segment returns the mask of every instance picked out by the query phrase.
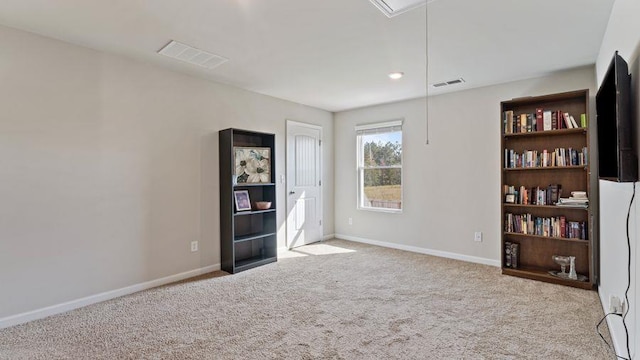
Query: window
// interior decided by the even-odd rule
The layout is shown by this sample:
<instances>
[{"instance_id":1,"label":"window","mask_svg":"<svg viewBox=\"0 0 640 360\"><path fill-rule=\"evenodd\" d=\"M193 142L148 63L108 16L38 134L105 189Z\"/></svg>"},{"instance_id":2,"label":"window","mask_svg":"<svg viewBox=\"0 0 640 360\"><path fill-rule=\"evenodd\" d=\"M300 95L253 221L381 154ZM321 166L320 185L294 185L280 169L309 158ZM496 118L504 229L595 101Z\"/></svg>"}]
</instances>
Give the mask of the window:
<instances>
[{"instance_id":1,"label":"window","mask_svg":"<svg viewBox=\"0 0 640 360\"><path fill-rule=\"evenodd\" d=\"M358 152L357 156L358 166L358 208L394 212L402 212L402 120L396 120L382 123L361 125L356 126Z\"/></svg>"}]
</instances>

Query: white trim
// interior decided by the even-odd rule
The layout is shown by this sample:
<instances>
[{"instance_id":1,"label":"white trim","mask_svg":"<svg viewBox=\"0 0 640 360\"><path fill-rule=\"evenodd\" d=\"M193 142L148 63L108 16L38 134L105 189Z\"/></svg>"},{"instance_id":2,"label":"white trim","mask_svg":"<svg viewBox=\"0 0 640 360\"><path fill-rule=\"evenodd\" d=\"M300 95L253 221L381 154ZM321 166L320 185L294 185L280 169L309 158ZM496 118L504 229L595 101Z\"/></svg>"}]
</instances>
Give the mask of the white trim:
<instances>
[{"instance_id":1,"label":"white trim","mask_svg":"<svg viewBox=\"0 0 640 360\"><path fill-rule=\"evenodd\" d=\"M478 257L430 249L406 245L380 241L340 234L335 234L335 238L345 240L368 244L378 246L429 255L446 258L487 265L497 267L501 266L500 261L496 260Z\"/></svg>"},{"instance_id":2,"label":"white trim","mask_svg":"<svg viewBox=\"0 0 640 360\"><path fill-rule=\"evenodd\" d=\"M393 120L389 121L372 123L363 124L359 124L355 126L355 130L358 131L374 129L381 128L398 126L402 126L403 124L403 119L396 119L398 120Z\"/></svg>"},{"instance_id":3,"label":"white trim","mask_svg":"<svg viewBox=\"0 0 640 360\"><path fill-rule=\"evenodd\" d=\"M333 239L336 237L335 234L328 234L323 236L322 241L325 241Z\"/></svg>"},{"instance_id":4,"label":"white trim","mask_svg":"<svg viewBox=\"0 0 640 360\"><path fill-rule=\"evenodd\" d=\"M386 122L356 125L356 170L357 174L356 209L361 210L401 214L403 211L404 205L404 172L403 168L404 158L404 150L401 151L401 165L387 166L364 166L364 160L362 138L364 130L371 129L379 129L399 127L401 139L401 147L404 140L404 131L401 127L405 119L399 119ZM364 186L364 171L368 169L381 169L398 167L401 171L400 187L401 185L401 209L396 209L384 208L369 206L364 206L363 202Z\"/></svg>"},{"instance_id":5,"label":"white trim","mask_svg":"<svg viewBox=\"0 0 640 360\"><path fill-rule=\"evenodd\" d=\"M293 120L291 120L287 119L287 125L290 124L304 127L316 129L321 131L322 132L323 127L319 125L312 124L300 122Z\"/></svg>"},{"instance_id":6,"label":"white trim","mask_svg":"<svg viewBox=\"0 0 640 360\"><path fill-rule=\"evenodd\" d=\"M622 356L626 356L626 348L622 339L624 338L624 333L618 335L616 329L622 328L622 325L616 326L611 323L612 319L620 319L620 322L622 322L621 318L617 316L607 316L606 319L607 326L609 330L611 340L616 354L622 354ZM605 314L609 313L608 305L607 295L602 292L598 288L598 293L603 311L604 315ZM633 341L630 338L629 341Z\"/></svg>"},{"instance_id":7,"label":"white trim","mask_svg":"<svg viewBox=\"0 0 640 360\"><path fill-rule=\"evenodd\" d=\"M171 283L222 269L219 263L214 265L208 266L165 277L121 288L100 293L58 304L2 318L0 318L0 329L20 324L58 314L108 300Z\"/></svg>"}]
</instances>

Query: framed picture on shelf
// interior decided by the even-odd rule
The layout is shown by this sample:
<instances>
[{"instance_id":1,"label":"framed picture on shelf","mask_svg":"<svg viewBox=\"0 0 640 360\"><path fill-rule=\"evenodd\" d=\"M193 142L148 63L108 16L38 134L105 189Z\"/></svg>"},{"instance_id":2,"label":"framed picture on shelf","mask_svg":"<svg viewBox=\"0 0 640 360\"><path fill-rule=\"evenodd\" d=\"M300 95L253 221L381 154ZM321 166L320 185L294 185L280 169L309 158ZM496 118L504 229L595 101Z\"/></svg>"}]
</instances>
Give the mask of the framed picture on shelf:
<instances>
[{"instance_id":1,"label":"framed picture on shelf","mask_svg":"<svg viewBox=\"0 0 640 360\"><path fill-rule=\"evenodd\" d=\"M237 184L248 183L271 183L271 158L270 160L271 150L267 147L234 147L234 159L236 182Z\"/></svg>"},{"instance_id":2,"label":"framed picture on shelf","mask_svg":"<svg viewBox=\"0 0 640 360\"><path fill-rule=\"evenodd\" d=\"M251 205L248 190L238 190L234 192L235 203L237 211L244 211L251 210Z\"/></svg>"}]
</instances>

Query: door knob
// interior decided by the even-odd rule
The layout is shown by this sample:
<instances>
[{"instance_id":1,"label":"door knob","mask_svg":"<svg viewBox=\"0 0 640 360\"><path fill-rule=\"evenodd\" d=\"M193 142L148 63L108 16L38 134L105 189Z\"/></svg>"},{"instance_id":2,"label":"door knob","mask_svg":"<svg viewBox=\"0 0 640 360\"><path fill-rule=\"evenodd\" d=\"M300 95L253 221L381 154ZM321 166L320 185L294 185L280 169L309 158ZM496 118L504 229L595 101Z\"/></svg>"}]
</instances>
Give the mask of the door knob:
<instances>
[{"instance_id":1,"label":"door knob","mask_svg":"<svg viewBox=\"0 0 640 360\"><path fill-rule=\"evenodd\" d=\"M295 191L289 191L289 195L291 195L295 194Z\"/></svg>"}]
</instances>

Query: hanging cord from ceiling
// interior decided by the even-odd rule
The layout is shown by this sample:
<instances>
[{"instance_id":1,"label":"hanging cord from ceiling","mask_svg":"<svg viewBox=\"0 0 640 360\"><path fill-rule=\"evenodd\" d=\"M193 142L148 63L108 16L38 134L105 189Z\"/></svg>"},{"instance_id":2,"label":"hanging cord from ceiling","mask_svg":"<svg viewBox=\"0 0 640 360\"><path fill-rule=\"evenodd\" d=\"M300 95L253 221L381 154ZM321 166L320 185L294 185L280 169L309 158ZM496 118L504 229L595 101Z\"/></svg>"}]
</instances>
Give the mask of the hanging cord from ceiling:
<instances>
[{"instance_id":1,"label":"hanging cord from ceiling","mask_svg":"<svg viewBox=\"0 0 640 360\"><path fill-rule=\"evenodd\" d=\"M425 87L426 91L425 108L426 106L425 113L425 125L426 129L425 136L426 140L425 141L425 145L429 145L429 98L428 94L429 88L429 45L429 41L428 36L429 38L428 23L429 25L428 16L428 2L424 5L425 11L425 39L426 58Z\"/></svg>"}]
</instances>

